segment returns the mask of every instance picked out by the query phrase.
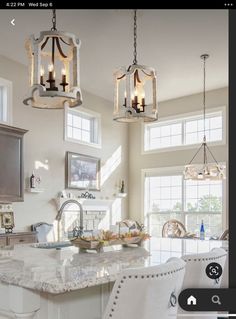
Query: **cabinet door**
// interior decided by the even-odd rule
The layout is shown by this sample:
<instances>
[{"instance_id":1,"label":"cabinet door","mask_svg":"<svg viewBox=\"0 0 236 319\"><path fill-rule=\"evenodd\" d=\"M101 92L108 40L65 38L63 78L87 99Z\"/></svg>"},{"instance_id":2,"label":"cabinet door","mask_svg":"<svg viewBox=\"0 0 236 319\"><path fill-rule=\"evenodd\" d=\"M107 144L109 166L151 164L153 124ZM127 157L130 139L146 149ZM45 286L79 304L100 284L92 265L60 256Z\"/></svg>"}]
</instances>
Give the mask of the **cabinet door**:
<instances>
[{"instance_id":1,"label":"cabinet door","mask_svg":"<svg viewBox=\"0 0 236 319\"><path fill-rule=\"evenodd\" d=\"M7 240L6 236L1 236L0 239L0 246L6 246L7 242Z\"/></svg>"},{"instance_id":2,"label":"cabinet door","mask_svg":"<svg viewBox=\"0 0 236 319\"><path fill-rule=\"evenodd\" d=\"M8 239L8 245L23 244L31 243L35 243L36 241L36 236L32 234L33 235L23 235L9 236Z\"/></svg>"},{"instance_id":3,"label":"cabinet door","mask_svg":"<svg viewBox=\"0 0 236 319\"><path fill-rule=\"evenodd\" d=\"M0 202L5 203L20 201L23 201L24 187L24 178L23 155L23 136L27 131L21 129L0 124L0 183Z\"/></svg>"}]
</instances>

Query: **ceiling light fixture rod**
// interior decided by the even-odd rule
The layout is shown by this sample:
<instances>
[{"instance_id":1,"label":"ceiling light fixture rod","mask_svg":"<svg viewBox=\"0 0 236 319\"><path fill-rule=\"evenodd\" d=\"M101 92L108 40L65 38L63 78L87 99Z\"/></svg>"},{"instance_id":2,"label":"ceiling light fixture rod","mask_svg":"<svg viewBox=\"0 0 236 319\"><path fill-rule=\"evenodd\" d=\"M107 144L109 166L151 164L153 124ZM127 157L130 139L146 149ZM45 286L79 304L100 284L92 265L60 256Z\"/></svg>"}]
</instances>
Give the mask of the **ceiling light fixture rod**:
<instances>
[{"instance_id":1,"label":"ceiling light fixture rod","mask_svg":"<svg viewBox=\"0 0 236 319\"><path fill-rule=\"evenodd\" d=\"M133 32L134 38L134 57L133 64L136 65L137 63L137 9L135 9L134 12L134 28Z\"/></svg>"},{"instance_id":2,"label":"ceiling light fixture rod","mask_svg":"<svg viewBox=\"0 0 236 319\"><path fill-rule=\"evenodd\" d=\"M203 109L204 115L203 113L204 117L204 140L206 140L205 133L205 127L206 111L206 94L205 90L206 82L206 59L210 57L209 56L208 54L204 54L200 56L203 61Z\"/></svg>"}]
</instances>

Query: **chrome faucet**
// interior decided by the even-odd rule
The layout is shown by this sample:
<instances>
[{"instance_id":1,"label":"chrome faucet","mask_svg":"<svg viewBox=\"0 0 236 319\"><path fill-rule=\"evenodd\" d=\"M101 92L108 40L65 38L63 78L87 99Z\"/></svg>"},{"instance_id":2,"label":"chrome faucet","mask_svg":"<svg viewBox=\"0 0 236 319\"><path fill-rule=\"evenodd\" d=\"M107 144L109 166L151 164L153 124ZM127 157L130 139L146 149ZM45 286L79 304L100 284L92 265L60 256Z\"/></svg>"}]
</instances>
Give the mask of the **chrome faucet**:
<instances>
[{"instance_id":1,"label":"chrome faucet","mask_svg":"<svg viewBox=\"0 0 236 319\"><path fill-rule=\"evenodd\" d=\"M67 206L69 204L75 204L79 207L80 215L80 225L78 230L76 230L76 235L78 236L82 236L83 232L83 213L84 213L82 205L77 200L69 199L63 203L58 211L58 213L56 217L56 219L58 222L58 242L60 239L60 229L59 224L61 220L63 211L64 211L65 206ZM74 234L74 229L73 232Z\"/></svg>"}]
</instances>

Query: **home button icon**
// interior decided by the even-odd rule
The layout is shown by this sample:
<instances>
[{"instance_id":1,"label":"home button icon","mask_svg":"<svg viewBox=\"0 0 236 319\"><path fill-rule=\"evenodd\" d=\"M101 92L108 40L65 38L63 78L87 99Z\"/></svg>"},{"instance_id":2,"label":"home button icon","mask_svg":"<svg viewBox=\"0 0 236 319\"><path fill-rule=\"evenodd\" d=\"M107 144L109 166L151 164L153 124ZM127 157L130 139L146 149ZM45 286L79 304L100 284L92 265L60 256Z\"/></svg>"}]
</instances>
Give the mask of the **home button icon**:
<instances>
[{"instance_id":1,"label":"home button icon","mask_svg":"<svg viewBox=\"0 0 236 319\"><path fill-rule=\"evenodd\" d=\"M192 294L187 300L187 305L196 305L197 304L197 300Z\"/></svg>"}]
</instances>

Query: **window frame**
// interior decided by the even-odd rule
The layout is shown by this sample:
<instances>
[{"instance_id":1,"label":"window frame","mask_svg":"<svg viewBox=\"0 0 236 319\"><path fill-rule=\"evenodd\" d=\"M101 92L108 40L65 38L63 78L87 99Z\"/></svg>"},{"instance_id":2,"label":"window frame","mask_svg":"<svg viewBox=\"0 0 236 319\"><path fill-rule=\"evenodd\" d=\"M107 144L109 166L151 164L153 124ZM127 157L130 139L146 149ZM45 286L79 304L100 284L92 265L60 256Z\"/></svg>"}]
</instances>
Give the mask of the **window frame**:
<instances>
[{"instance_id":1,"label":"window frame","mask_svg":"<svg viewBox=\"0 0 236 319\"><path fill-rule=\"evenodd\" d=\"M101 149L100 148L102 147L101 134L101 114L86 108L80 107L77 109L70 109L69 107L65 107L64 116L64 140L67 142L77 143L78 144L92 147ZM68 137L68 131L67 118L68 114L73 114L84 115L85 117L92 118L91 120L97 119L96 120L96 124L92 125L92 130L90 130L90 135L93 130L95 125L97 126L96 131L97 129L97 143L92 142L88 142L80 140L74 138ZM94 131L93 134L95 134Z\"/></svg>"},{"instance_id":2,"label":"window frame","mask_svg":"<svg viewBox=\"0 0 236 319\"><path fill-rule=\"evenodd\" d=\"M3 89L3 113L5 113L6 119L6 121L0 119L0 124L11 125L12 125L12 82L3 78L0 77L0 87L4 88Z\"/></svg>"},{"instance_id":3,"label":"window frame","mask_svg":"<svg viewBox=\"0 0 236 319\"><path fill-rule=\"evenodd\" d=\"M150 228L150 216L156 214L166 214L166 212L145 212L146 205L145 200L145 178L148 176L166 176L179 175L183 175L183 171L184 167L182 166L174 166L176 167L170 166L172 167L166 167L146 169L141 169L141 197L142 219L144 224L149 232ZM227 228L228 216L227 218L228 213L227 200L227 175L226 179L222 181L222 217L221 215L222 223L222 228L223 230ZM180 211L172 212L177 214L181 217L180 221L182 221L185 225L185 216L192 213L185 211L184 206L184 201L183 204L183 210L179 212ZM182 180L182 198L185 199L185 195L184 178ZM214 212L195 212L192 214L214 214ZM226 165L226 162L222 162L218 164Z\"/></svg>"},{"instance_id":4,"label":"window frame","mask_svg":"<svg viewBox=\"0 0 236 319\"><path fill-rule=\"evenodd\" d=\"M141 144L142 142L141 153L142 155L149 154L153 154L157 153L177 151L197 148L201 143L189 144L184 144L176 146L172 146L160 148L149 150L145 150L146 127L149 126L154 125L154 123L142 123L141 134ZM202 111L193 111L195 112L183 113L169 116L161 118L157 123L160 124L167 121L172 122L171 124L179 123L182 118L182 144L185 138L185 128L183 123L186 119L190 120L191 118L195 118L202 115ZM210 108L206 111L206 116L212 115L215 113L222 112L222 140L218 141L208 142L209 145L214 146L226 145L227 141L226 122L227 124L226 111L226 106L218 106L220 107Z\"/></svg>"}]
</instances>

